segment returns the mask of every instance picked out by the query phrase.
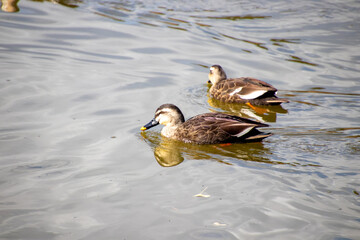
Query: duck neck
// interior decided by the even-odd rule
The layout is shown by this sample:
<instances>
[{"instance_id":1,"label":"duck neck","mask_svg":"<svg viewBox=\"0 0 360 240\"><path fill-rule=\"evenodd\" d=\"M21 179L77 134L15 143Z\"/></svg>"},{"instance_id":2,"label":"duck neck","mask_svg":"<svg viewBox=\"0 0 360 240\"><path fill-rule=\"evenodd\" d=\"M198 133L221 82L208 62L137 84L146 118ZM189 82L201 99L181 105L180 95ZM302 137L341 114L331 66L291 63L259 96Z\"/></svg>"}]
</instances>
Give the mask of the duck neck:
<instances>
[{"instance_id":1,"label":"duck neck","mask_svg":"<svg viewBox=\"0 0 360 240\"><path fill-rule=\"evenodd\" d=\"M175 117L169 122L164 126L161 132L162 135L169 138L175 138L175 135L179 126L181 126L185 121L183 114L180 112L178 116Z\"/></svg>"},{"instance_id":2,"label":"duck neck","mask_svg":"<svg viewBox=\"0 0 360 240\"><path fill-rule=\"evenodd\" d=\"M185 121L185 119L181 111L178 108L178 111L173 112L171 117L167 119L169 121L159 122L164 125L165 125L162 130L161 133L163 136L174 139L177 131L177 128L182 125Z\"/></svg>"},{"instance_id":3,"label":"duck neck","mask_svg":"<svg viewBox=\"0 0 360 240\"><path fill-rule=\"evenodd\" d=\"M227 76L225 72L223 71L221 71L216 77L215 82L217 83L227 79Z\"/></svg>"},{"instance_id":4,"label":"duck neck","mask_svg":"<svg viewBox=\"0 0 360 240\"><path fill-rule=\"evenodd\" d=\"M177 130L177 129L181 123L177 124L168 124L164 127L163 128L161 132L162 135L169 138L174 138L175 134Z\"/></svg>"},{"instance_id":5,"label":"duck neck","mask_svg":"<svg viewBox=\"0 0 360 240\"><path fill-rule=\"evenodd\" d=\"M227 79L226 74L225 76L225 72L224 75L222 75L216 76L216 77L212 83L212 87L213 86L220 83L221 82Z\"/></svg>"}]
</instances>

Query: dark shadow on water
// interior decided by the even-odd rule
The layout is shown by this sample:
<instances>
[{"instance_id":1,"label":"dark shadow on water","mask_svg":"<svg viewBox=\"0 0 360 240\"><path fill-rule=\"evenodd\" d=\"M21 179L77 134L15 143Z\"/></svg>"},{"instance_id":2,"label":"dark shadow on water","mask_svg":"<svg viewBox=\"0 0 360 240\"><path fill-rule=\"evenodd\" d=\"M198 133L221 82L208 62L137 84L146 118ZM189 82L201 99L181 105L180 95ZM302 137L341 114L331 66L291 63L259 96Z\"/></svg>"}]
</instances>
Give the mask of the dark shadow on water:
<instances>
[{"instance_id":1,"label":"dark shadow on water","mask_svg":"<svg viewBox=\"0 0 360 240\"><path fill-rule=\"evenodd\" d=\"M323 91L319 91L325 89L323 88L317 88L313 87L315 88L311 88L311 90L286 90L289 92L293 92L295 94L308 94L306 93L313 94L317 94L334 95L353 96L360 96L360 94L354 93L347 93L337 92Z\"/></svg>"},{"instance_id":2,"label":"dark shadow on water","mask_svg":"<svg viewBox=\"0 0 360 240\"><path fill-rule=\"evenodd\" d=\"M333 99L337 98L342 102L347 103L347 105L353 104L357 104L358 102L358 98L360 94L357 93L339 92L326 91L325 88L321 87L313 87L308 90L283 90L287 92L283 97L292 98L292 102L318 107L322 105L320 105L311 101L315 101L320 102L315 99L323 99L325 95L327 97L332 97Z\"/></svg>"},{"instance_id":3,"label":"dark shadow on water","mask_svg":"<svg viewBox=\"0 0 360 240\"><path fill-rule=\"evenodd\" d=\"M307 61L306 61L303 59L299 57L292 55L290 55L288 59L285 60L287 61L303 64L313 66L318 66L318 64Z\"/></svg>"},{"instance_id":4,"label":"dark shadow on water","mask_svg":"<svg viewBox=\"0 0 360 240\"><path fill-rule=\"evenodd\" d=\"M163 167L172 167L180 164L185 160L209 160L216 161L223 164L231 165L236 164L237 161L250 161L274 165L277 164L290 164L282 162L270 160L267 156L271 155L271 151L260 142L252 143L230 144L199 145L185 143L169 139L161 136L159 132L147 131L145 132L141 132L140 134L143 139L153 150L156 161Z\"/></svg>"},{"instance_id":5,"label":"dark shadow on water","mask_svg":"<svg viewBox=\"0 0 360 240\"><path fill-rule=\"evenodd\" d=\"M242 15L224 16L204 16L206 17L193 16L191 17L198 18L216 19L219 20L229 20L234 21L243 20L247 20L264 19L271 18L271 16L259 15L253 15L247 14L249 15Z\"/></svg>"}]
</instances>

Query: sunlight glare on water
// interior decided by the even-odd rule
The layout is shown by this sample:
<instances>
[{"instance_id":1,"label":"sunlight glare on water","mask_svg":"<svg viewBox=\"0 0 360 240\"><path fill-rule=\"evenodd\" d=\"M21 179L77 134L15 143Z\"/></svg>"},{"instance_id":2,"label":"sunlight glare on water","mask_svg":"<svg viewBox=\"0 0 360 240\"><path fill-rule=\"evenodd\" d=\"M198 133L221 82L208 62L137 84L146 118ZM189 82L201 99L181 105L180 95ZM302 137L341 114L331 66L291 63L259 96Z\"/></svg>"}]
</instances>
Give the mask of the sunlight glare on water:
<instances>
[{"instance_id":1,"label":"sunlight glare on water","mask_svg":"<svg viewBox=\"0 0 360 240\"><path fill-rule=\"evenodd\" d=\"M45 1L20 1L2 0L0 21L0 239L357 239L360 234L360 166L359 162L360 56L360 5L358 1L323 0L319 1L217 1L168 1L79 1L75 0ZM205 112L224 112L267 123L270 127L262 130L274 134L260 143L221 145L194 145L176 142L160 136L160 126L140 133L140 127L153 118L155 110L163 103L174 103L182 110L186 118ZM219 63L230 77L254 77L268 82L278 88L278 96L288 98L290 103L272 107L225 104L209 97L207 84L209 67Z\"/></svg>"}]
</instances>

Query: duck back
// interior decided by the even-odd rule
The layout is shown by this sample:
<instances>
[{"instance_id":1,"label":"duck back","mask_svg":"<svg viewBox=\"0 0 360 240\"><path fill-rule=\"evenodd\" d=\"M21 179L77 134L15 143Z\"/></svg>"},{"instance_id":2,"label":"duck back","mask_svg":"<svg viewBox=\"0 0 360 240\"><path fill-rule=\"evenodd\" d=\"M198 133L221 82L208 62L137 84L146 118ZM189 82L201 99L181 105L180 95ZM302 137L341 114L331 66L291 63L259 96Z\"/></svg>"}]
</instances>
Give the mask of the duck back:
<instances>
[{"instance_id":1,"label":"duck back","mask_svg":"<svg viewBox=\"0 0 360 240\"><path fill-rule=\"evenodd\" d=\"M189 119L179 126L174 137L178 140L191 143L202 144L207 144L226 143L237 142L260 141L272 134L263 133L256 129L258 127L267 127L268 125L240 117L219 113L204 113L206 114L201 114Z\"/></svg>"}]
</instances>

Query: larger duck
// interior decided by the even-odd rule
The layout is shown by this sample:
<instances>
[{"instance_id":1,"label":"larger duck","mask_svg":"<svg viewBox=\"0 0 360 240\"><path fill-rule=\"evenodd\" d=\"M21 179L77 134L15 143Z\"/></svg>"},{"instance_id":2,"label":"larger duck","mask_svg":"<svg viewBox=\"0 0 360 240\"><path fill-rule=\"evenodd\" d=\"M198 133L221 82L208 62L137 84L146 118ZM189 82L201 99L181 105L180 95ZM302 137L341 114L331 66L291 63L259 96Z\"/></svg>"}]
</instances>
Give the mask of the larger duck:
<instances>
[{"instance_id":1,"label":"larger duck","mask_svg":"<svg viewBox=\"0 0 360 240\"><path fill-rule=\"evenodd\" d=\"M249 103L255 105L278 105L282 103L289 102L287 99L279 98L276 95L277 89L270 84L260 80L253 78L248 77L236 78L227 78L226 73L220 65L213 65L210 69L209 76L209 81L212 85L210 88L210 93L212 97L226 103Z\"/></svg>"},{"instance_id":2,"label":"larger duck","mask_svg":"<svg viewBox=\"0 0 360 240\"><path fill-rule=\"evenodd\" d=\"M141 130L147 130L159 124L165 125L161 132L162 135L171 139L182 141L187 143L202 144L232 143L235 142L248 142L259 141L271 135L270 133L263 133L256 129L259 127L268 127L268 125L241 117L220 113L206 113L195 116L185 121L183 114L178 107L172 104L163 104L156 110L154 118L147 124L142 127Z\"/></svg>"}]
</instances>

